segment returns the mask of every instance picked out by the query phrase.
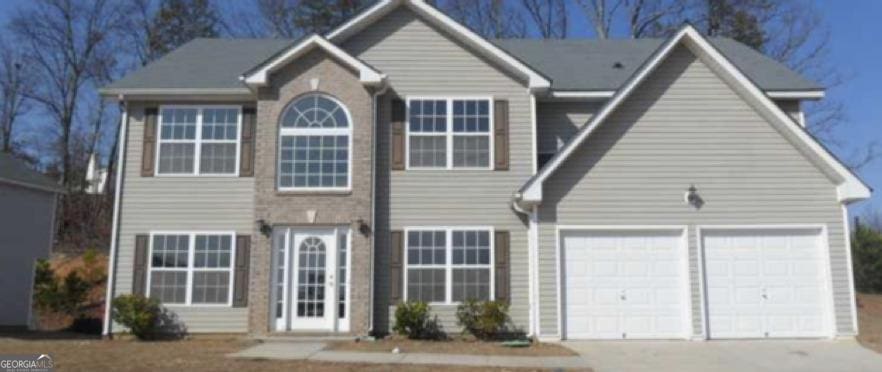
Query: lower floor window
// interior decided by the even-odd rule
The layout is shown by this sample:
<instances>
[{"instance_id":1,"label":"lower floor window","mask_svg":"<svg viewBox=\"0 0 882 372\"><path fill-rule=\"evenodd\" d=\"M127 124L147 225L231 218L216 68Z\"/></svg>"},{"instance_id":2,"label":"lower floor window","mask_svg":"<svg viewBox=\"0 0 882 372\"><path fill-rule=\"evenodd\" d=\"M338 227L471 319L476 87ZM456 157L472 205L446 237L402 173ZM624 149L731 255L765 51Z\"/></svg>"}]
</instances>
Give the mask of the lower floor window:
<instances>
[{"instance_id":1,"label":"lower floor window","mask_svg":"<svg viewBox=\"0 0 882 372\"><path fill-rule=\"evenodd\" d=\"M150 263L148 296L168 305L200 305L205 304L230 305L232 296L232 274L234 251L234 233L171 233L169 234L152 234L150 242Z\"/></svg>"},{"instance_id":2,"label":"lower floor window","mask_svg":"<svg viewBox=\"0 0 882 372\"><path fill-rule=\"evenodd\" d=\"M431 303L454 303L470 300L493 300L493 285L492 264L493 250L492 233L490 229L463 228L446 228L444 229L420 229L408 230L405 244L406 280L405 297L408 301L419 301Z\"/></svg>"}]
</instances>

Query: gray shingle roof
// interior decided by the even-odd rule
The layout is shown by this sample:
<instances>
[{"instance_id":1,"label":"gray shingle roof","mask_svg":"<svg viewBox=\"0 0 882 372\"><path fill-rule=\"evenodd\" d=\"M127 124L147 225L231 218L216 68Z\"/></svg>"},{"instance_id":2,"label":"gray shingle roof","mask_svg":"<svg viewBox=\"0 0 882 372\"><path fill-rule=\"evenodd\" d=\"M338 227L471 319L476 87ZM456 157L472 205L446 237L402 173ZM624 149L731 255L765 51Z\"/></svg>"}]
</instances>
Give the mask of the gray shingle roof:
<instances>
[{"instance_id":1,"label":"gray shingle roof","mask_svg":"<svg viewBox=\"0 0 882 372\"><path fill-rule=\"evenodd\" d=\"M6 153L0 153L0 183L5 182L9 182L21 185L42 189L49 191L62 192L62 188L54 181L47 176L32 169L25 164L21 160L17 159Z\"/></svg>"},{"instance_id":2,"label":"gray shingle roof","mask_svg":"<svg viewBox=\"0 0 882 372\"><path fill-rule=\"evenodd\" d=\"M297 41L286 39L210 39L200 38L192 41L154 62L103 88L102 92L111 93L116 90L175 90L217 90L244 93L249 91L238 78ZM616 90L662 43L664 39L635 39L604 40L582 39L552 40L522 39L491 40L515 57L552 79L552 88L558 90ZM710 41L729 59L763 90L788 91L819 90L823 88L754 50L731 39L715 38ZM622 68L612 68L616 62L621 62Z\"/></svg>"},{"instance_id":3,"label":"gray shingle roof","mask_svg":"<svg viewBox=\"0 0 882 372\"><path fill-rule=\"evenodd\" d=\"M558 90L595 90L606 91L617 90L665 40L661 39L616 39L606 40L584 39L551 40L529 39L498 39L491 41L511 54L552 79L552 88ZM804 78L786 67L743 44L727 38L710 38L711 43L725 56L762 89L776 91L817 90L823 89L819 85ZM622 64L622 68L613 68L617 61Z\"/></svg>"},{"instance_id":4,"label":"gray shingle roof","mask_svg":"<svg viewBox=\"0 0 882 372\"><path fill-rule=\"evenodd\" d=\"M182 46L156 61L127 75L123 78L104 87L102 91L130 89L214 89L218 90L239 89L247 92L247 88L239 81L239 76L269 58L279 51L292 44L295 40L281 39L218 39L198 38Z\"/></svg>"}]
</instances>

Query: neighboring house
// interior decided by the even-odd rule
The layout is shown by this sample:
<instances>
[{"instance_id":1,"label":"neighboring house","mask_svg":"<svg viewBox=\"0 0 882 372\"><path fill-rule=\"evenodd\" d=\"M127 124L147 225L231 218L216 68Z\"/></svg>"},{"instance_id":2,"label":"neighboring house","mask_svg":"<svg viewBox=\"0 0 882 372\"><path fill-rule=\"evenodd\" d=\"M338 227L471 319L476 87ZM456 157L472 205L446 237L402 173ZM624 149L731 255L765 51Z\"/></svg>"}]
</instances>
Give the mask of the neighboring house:
<instances>
[{"instance_id":1,"label":"neighboring house","mask_svg":"<svg viewBox=\"0 0 882 372\"><path fill-rule=\"evenodd\" d=\"M109 295L137 293L160 299L193 332L244 332L259 335L293 332L386 333L398 301L427 301L448 331L456 329L455 305L467 298L506 300L514 324L539 339L644 338L833 337L857 333L845 205L869 197L870 189L805 131L800 102L823 98L824 89L745 46L727 39L705 39L688 25L667 40L485 40L422 1L385 1L369 8L327 35L313 35L296 41L198 39L101 90L125 104ZM108 319L105 332L120 332Z\"/></svg>"},{"instance_id":2,"label":"neighboring house","mask_svg":"<svg viewBox=\"0 0 882 372\"><path fill-rule=\"evenodd\" d=\"M108 172L106 168L100 168L98 162L96 154L92 154L89 158L85 179L86 185L84 192L88 194L98 195L103 194L106 186Z\"/></svg>"},{"instance_id":3,"label":"neighboring house","mask_svg":"<svg viewBox=\"0 0 882 372\"><path fill-rule=\"evenodd\" d=\"M36 259L48 259L55 233L55 214L58 195L63 192L61 187L46 176L30 168L21 161L8 154L0 153L0 327L32 327L32 293Z\"/></svg>"}]
</instances>

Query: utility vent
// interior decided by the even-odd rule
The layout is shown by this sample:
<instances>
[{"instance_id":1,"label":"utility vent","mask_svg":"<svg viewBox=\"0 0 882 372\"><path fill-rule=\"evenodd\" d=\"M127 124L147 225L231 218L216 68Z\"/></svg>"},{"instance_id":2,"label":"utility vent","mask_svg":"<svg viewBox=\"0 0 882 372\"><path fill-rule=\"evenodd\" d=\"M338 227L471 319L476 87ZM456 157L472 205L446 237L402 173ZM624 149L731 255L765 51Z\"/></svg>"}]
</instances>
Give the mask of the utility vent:
<instances>
[{"instance_id":1,"label":"utility vent","mask_svg":"<svg viewBox=\"0 0 882 372\"><path fill-rule=\"evenodd\" d=\"M613 64L613 68L617 69L621 69L625 67L624 66L620 61L619 63L618 61Z\"/></svg>"}]
</instances>

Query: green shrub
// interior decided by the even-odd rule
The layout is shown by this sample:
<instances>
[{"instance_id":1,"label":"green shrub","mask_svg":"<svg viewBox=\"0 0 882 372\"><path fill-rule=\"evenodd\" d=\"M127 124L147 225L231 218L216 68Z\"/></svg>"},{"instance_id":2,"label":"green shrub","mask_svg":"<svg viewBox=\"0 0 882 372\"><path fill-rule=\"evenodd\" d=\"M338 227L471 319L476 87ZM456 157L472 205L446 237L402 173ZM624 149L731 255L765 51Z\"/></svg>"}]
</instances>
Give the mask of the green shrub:
<instances>
[{"instance_id":1,"label":"green shrub","mask_svg":"<svg viewBox=\"0 0 882 372\"><path fill-rule=\"evenodd\" d=\"M853 265L854 277L856 289L860 292L865 293L882 293L882 233L862 224L856 224L852 237Z\"/></svg>"},{"instance_id":2,"label":"green shrub","mask_svg":"<svg viewBox=\"0 0 882 372\"><path fill-rule=\"evenodd\" d=\"M93 284L87 282L75 271L71 271L60 282L54 272L44 260L36 265L34 298L36 307L41 310L69 315L75 318L82 317L89 292L93 289Z\"/></svg>"},{"instance_id":3,"label":"green shrub","mask_svg":"<svg viewBox=\"0 0 882 372\"><path fill-rule=\"evenodd\" d=\"M139 295L121 295L113 300L112 305L112 316L113 320L129 328L132 334L139 339L146 339L154 335L156 332L161 312L161 308L158 301L154 299L150 299Z\"/></svg>"},{"instance_id":4,"label":"green shrub","mask_svg":"<svg viewBox=\"0 0 882 372\"><path fill-rule=\"evenodd\" d=\"M104 267L102 267L101 262L104 258L95 248L89 248L82 254L83 267L81 268L83 277L86 281L97 285L106 281L106 273Z\"/></svg>"},{"instance_id":5,"label":"green shrub","mask_svg":"<svg viewBox=\"0 0 882 372\"><path fill-rule=\"evenodd\" d=\"M502 338L510 333L508 327L509 322L508 309L508 304L500 301L484 301L468 300L458 305L456 313L458 323L463 329L463 333L468 333L482 340L490 340Z\"/></svg>"},{"instance_id":6,"label":"green shrub","mask_svg":"<svg viewBox=\"0 0 882 372\"><path fill-rule=\"evenodd\" d=\"M407 302L398 304L395 313L395 323L393 329L396 333L406 336L411 339L442 339L446 337L439 324L436 317L431 317L428 304L424 302Z\"/></svg>"}]
</instances>

